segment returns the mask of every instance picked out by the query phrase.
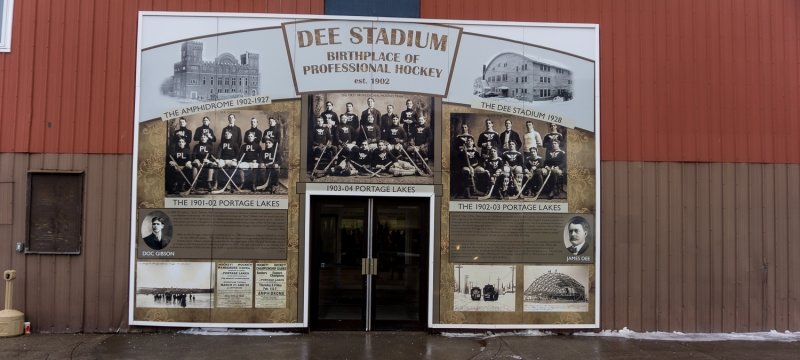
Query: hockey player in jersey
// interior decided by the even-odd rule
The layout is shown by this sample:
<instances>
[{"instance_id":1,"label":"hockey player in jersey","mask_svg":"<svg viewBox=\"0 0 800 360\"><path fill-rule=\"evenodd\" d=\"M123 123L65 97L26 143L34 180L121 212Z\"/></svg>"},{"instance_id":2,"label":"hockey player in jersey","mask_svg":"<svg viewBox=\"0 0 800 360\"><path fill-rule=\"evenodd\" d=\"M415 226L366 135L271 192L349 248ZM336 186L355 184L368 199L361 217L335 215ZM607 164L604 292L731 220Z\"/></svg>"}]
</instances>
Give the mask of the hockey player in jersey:
<instances>
[{"instance_id":1,"label":"hockey player in jersey","mask_svg":"<svg viewBox=\"0 0 800 360\"><path fill-rule=\"evenodd\" d=\"M406 101L406 109L400 113L400 120L404 130L407 132L411 132L416 125L418 121L418 115L414 109L414 105L412 100L408 99Z\"/></svg>"},{"instance_id":2,"label":"hockey player in jersey","mask_svg":"<svg viewBox=\"0 0 800 360\"><path fill-rule=\"evenodd\" d=\"M543 178L542 171L543 173L543 159L538 155L536 146L532 146L529 150L528 154L525 158L524 167L524 182L523 180L524 187L522 190L522 194L526 196L531 195L535 195L538 191L542 184Z\"/></svg>"},{"instance_id":3,"label":"hockey player in jersey","mask_svg":"<svg viewBox=\"0 0 800 360\"><path fill-rule=\"evenodd\" d=\"M423 116L419 116L417 125L414 127L410 136L410 140L409 153L413 153L415 151L419 153L423 160L428 161L428 153L433 140L433 135L431 129L426 124L427 119Z\"/></svg>"},{"instance_id":4,"label":"hockey player in jersey","mask_svg":"<svg viewBox=\"0 0 800 360\"><path fill-rule=\"evenodd\" d=\"M494 148L498 148L500 143L500 135L494 130L493 123L492 119L486 119L485 124L486 130L479 135L477 142L478 147L482 149L482 155L484 158L488 158L490 149Z\"/></svg>"},{"instance_id":5,"label":"hockey player in jersey","mask_svg":"<svg viewBox=\"0 0 800 360\"><path fill-rule=\"evenodd\" d=\"M217 184L224 184L228 182L229 178L237 179L236 174L237 164L240 154L240 147L233 142L233 134L229 129L225 128L222 133L222 139L219 145L216 158L217 166L220 169L217 176Z\"/></svg>"},{"instance_id":6,"label":"hockey player in jersey","mask_svg":"<svg viewBox=\"0 0 800 360\"><path fill-rule=\"evenodd\" d=\"M282 129L280 125L277 121L275 117L271 116L268 119L269 129L265 130L263 134L262 143L266 143L266 139L271 139L276 146L282 141L283 137Z\"/></svg>"},{"instance_id":7,"label":"hockey player in jersey","mask_svg":"<svg viewBox=\"0 0 800 360\"><path fill-rule=\"evenodd\" d=\"M178 119L179 124L179 128L172 133L170 145L173 147L177 145L177 139L182 137L185 141L186 148L190 147L192 139L192 132L186 127L187 123L186 118L182 117Z\"/></svg>"},{"instance_id":8,"label":"hockey player in jersey","mask_svg":"<svg viewBox=\"0 0 800 360\"><path fill-rule=\"evenodd\" d=\"M488 194L489 192L495 190L491 188L497 186L498 177L504 172L504 161L498 154L498 148L491 148L488 157L484 161L482 166L483 170L482 175L479 182L479 186L483 192Z\"/></svg>"},{"instance_id":9,"label":"hockey player in jersey","mask_svg":"<svg viewBox=\"0 0 800 360\"><path fill-rule=\"evenodd\" d=\"M361 125L361 131L358 135L359 143L363 141L367 141L371 150L377 149L377 144L380 139L380 128L375 122L376 117L369 113L368 112L366 122Z\"/></svg>"},{"instance_id":10,"label":"hockey player in jersey","mask_svg":"<svg viewBox=\"0 0 800 360\"><path fill-rule=\"evenodd\" d=\"M357 145L356 144L357 134L355 134L353 129L346 123L342 122L336 129L335 143L337 147L337 152L338 152L346 157L349 156L350 150Z\"/></svg>"},{"instance_id":11,"label":"hockey player in jersey","mask_svg":"<svg viewBox=\"0 0 800 360\"><path fill-rule=\"evenodd\" d=\"M339 127L343 124L347 124L354 131L359 131L360 125L360 120L358 115L354 112L352 103L348 102L346 105L346 112L339 116Z\"/></svg>"},{"instance_id":12,"label":"hockey player in jersey","mask_svg":"<svg viewBox=\"0 0 800 360\"><path fill-rule=\"evenodd\" d=\"M503 153L502 157L504 161L505 172L509 173L512 177L517 188L521 187L522 181L524 157L522 153L518 152L516 146L517 146L515 142L509 142L509 149Z\"/></svg>"},{"instance_id":13,"label":"hockey player in jersey","mask_svg":"<svg viewBox=\"0 0 800 360\"><path fill-rule=\"evenodd\" d=\"M368 141L363 140L360 142L361 146L353 149L349 158L351 163L355 168L359 174L368 175L366 174L371 174L372 170L371 167L373 152L377 151L377 143L376 145L376 149L371 149Z\"/></svg>"},{"instance_id":14,"label":"hockey player in jersey","mask_svg":"<svg viewBox=\"0 0 800 360\"><path fill-rule=\"evenodd\" d=\"M255 190L255 180L256 182L255 169L259 168L258 163L260 159L262 150L259 143L255 142L255 138L253 134L249 135L245 143L241 145L240 152L241 162L239 163L241 188Z\"/></svg>"},{"instance_id":15,"label":"hockey player in jersey","mask_svg":"<svg viewBox=\"0 0 800 360\"><path fill-rule=\"evenodd\" d=\"M339 121L339 117L333 110L334 104L330 101L326 101L326 110L319 115L323 118L325 126L330 129L334 129L338 125Z\"/></svg>"},{"instance_id":16,"label":"hockey player in jersey","mask_svg":"<svg viewBox=\"0 0 800 360\"><path fill-rule=\"evenodd\" d=\"M202 119L202 123L203 125L195 129L193 140L198 143L204 133L207 137L207 142L212 144L216 142L216 138L213 131L210 127L210 120L208 116L204 116Z\"/></svg>"},{"instance_id":17,"label":"hockey player in jersey","mask_svg":"<svg viewBox=\"0 0 800 360\"><path fill-rule=\"evenodd\" d=\"M317 117L315 126L312 132L313 160L313 165L318 165L321 157L324 157L327 152L331 151L332 139L330 129L325 125L325 121L322 115Z\"/></svg>"},{"instance_id":18,"label":"hockey player in jersey","mask_svg":"<svg viewBox=\"0 0 800 360\"><path fill-rule=\"evenodd\" d=\"M453 145L454 151L461 152L465 147L468 139L471 139L474 144L475 138L470 134L469 127L465 122L461 126L461 133L457 134Z\"/></svg>"},{"instance_id":19,"label":"hockey player in jersey","mask_svg":"<svg viewBox=\"0 0 800 360\"><path fill-rule=\"evenodd\" d=\"M407 161L401 160L394 156L389 149L386 141L383 140L378 143L378 147L373 156L373 166L376 173L386 172L391 174L394 176L408 176L416 174L416 171L413 165Z\"/></svg>"},{"instance_id":20,"label":"hockey player in jersey","mask_svg":"<svg viewBox=\"0 0 800 360\"><path fill-rule=\"evenodd\" d=\"M392 152L395 157L400 154L400 150L405 144L407 138L407 134L401 125L399 117L394 117L392 120L392 124L386 133L386 141L391 148Z\"/></svg>"},{"instance_id":21,"label":"hockey player in jersey","mask_svg":"<svg viewBox=\"0 0 800 360\"><path fill-rule=\"evenodd\" d=\"M461 176L459 176L460 184L456 184L459 188L457 193L467 198L472 197L472 191L476 192L476 196L479 191L477 187L476 174L483 173L485 172L480 163L480 155L474 143L474 139L470 137L466 139L466 143L464 147L459 153L459 162L461 165Z\"/></svg>"},{"instance_id":22,"label":"hockey player in jersey","mask_svg":"<svg viewBox=\"0 0 800 360\"><path fill-rule=\"evenodd\" d=\"M559 145L559 149L563 149L565 144L563 135L559 131L558 125L554 124L549 124L549 133L546 134L543 139L543 145L545 149L545 160L549 159L549 155L553 150L553 143L558 141Z\"/></svg>"},{"instance_id":23,"label":"hockey player in jersey","mask_svg":"<svg viewBox=\"0 0 800 360\"><path fill-rule=\"evenodd\" d=\"M214 169L215 165L211 157L212 151L212 147L208 135L202 132L200 135L199 141L195 146L192 153L193 165L193 175L196 180L194 181L202 180L198 177L203 177L207 183L209 190L214 190L216 187L214 176ZM202 173L205 171L206 175L204 178Z\"/></svg>"},{"instance_id":24,"label":"hockey player in jersey","mask_svg":"<svg viewBox=\"0 0 800 360\"><path fill-rule=\"evenodd\" d=\"M374 107L375 103L374 99L370 97L367 100L367 108L361 114L360 119L360 123L363 127L367 123L369 115L372 115L374 120L373 123L381 118L381 112Z\"/></svg>"},{"instance_id":25,"label":"hockey player in jersey","mask_svg":"<svg viewBox=\"0 0 800 360\"><path fill-rule=\"evenodd\" d=\"M247 130L246 130L244 134L244 138L247 138L248 134L252 133L256 134L255 135L256 142L261 142L262 140L262 132L258 127L258 122L257 118L253 117L250 119L251 127Z\"/></svg>"},{"instance_id":26,"label":"hockey player in jersey","mask_svg":"<svg viewBox=\"0 0 800 360\"><path fill-rule=\"evenodd\" d=\"M358 147L354 146L347 155L338 157L334 166L328 169L328 175L337 176L346 176L357 175L362 168L357 168L352 161L362 158L358 154L362 153L362 148L365 149L367 154L369 154L368 146L366 141L362 141L362 147Z\"/></svg>"},{"instance_id":27,"label":"hockey player in jersey","mask_svg":"<svg viewBox=\"0 0 800 360\"><path fill-rule=\"evenodd\" d=\"M177 144L169 151L167 174L167 192L171 194L175 194L185 190L190 185L189 180L192 175L192 170L191 153L184 137L177 135L173 141Z\"/></svg>"},{"instance_id":28,"label":"hockey player in jersey","mask_svg":"<svg viewBox=\"0 0 800 360\"><path fill-rule=\"evenodd\" d=\"M261 152L259 173L258 180L259 184L255 190L266 191L274 195L277 185L281 167L281 156L277 144L270 138L266 138L265 147Z\"/></svg>"},{"instance_id":29,"label":"hockey player in jersey","mask_svg":"<svg viewBox=\"0 0 800 360\"><path fill-rule=\"evenodd\" d=\"M566 153L560 149L560 142L555 140L551 142L552 150L547 153L544 163L543 175L546 176L550 174L551 178L545 186L545 190L549 195L547 196L551 199L556 196L560 196L561 188L565 181L566 159Z\"/></svg>"}]
</instances>

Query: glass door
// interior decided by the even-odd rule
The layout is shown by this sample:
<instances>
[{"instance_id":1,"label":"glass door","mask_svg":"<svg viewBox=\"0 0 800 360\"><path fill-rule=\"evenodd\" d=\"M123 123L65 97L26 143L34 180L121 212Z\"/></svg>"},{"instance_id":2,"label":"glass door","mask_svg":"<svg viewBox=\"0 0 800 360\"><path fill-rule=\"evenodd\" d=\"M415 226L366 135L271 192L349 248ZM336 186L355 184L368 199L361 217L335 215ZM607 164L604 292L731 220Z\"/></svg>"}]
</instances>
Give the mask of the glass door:
<instances>
[{"instance_id":1,"label":"glass door","mask_svg":"<svg viewBox=\"0 0 800 360\"><path fill-rule=\"evenodd\" d=\"M312 329L339 330L425 330L427 314L427 269L429 198L404 198L312 196L311 201L311 277L310 311Z\"/></svg>"}]
</instances>

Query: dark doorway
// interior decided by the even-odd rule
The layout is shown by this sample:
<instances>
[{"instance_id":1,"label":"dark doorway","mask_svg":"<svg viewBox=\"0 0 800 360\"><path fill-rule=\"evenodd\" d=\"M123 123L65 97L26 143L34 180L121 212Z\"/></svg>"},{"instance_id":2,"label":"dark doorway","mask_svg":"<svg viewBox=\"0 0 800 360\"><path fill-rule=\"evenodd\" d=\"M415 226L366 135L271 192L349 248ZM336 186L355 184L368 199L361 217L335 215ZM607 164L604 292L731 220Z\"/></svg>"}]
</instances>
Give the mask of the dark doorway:
<instances>
[{"instance_id":1,"label":"dark doorway","mask_svg":"<svg viewBox=\"0 0 800 360\"><path fill-rule=\"evenodd\" d=\"M310 324L313 330L422 330L426 328L429 227L429 198L422 198L311 196Z\"/></svg>"}]
</instances>

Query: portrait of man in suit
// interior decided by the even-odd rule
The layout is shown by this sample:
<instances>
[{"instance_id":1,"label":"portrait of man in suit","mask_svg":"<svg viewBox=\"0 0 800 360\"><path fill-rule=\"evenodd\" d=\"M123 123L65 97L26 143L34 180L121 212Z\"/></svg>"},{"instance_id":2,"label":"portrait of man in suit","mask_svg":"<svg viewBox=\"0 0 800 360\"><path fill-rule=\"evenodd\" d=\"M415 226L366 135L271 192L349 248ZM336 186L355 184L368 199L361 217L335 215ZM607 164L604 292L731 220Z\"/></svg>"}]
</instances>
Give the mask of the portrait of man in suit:
<instances>
[{"instance_id":1,"label":"portrait of man in suit","mask_svg":"<svg viewBox=\"0 0 800 360\"><path fill-rule=\"evenodd\" d=\"M154 216L150 219L151 225L151 233L143 237L144 243L153 250L161 250L168 246L171 239L167 230L168 222L165 216Z\"/></svg>"},{"instance_id":2,"label":"portrait of man in suit","mask_svg":"<svg viewBox=\"0 0 800 360\"><path fill-rule=\"evenodd\" d=\"M591 244L591 230L588 222L582 217L576 216L571 219L567 225L566 230L567 241L565 243L567 250L574 255L582 255L588 250Z\"/></svg>"}]
</instances>

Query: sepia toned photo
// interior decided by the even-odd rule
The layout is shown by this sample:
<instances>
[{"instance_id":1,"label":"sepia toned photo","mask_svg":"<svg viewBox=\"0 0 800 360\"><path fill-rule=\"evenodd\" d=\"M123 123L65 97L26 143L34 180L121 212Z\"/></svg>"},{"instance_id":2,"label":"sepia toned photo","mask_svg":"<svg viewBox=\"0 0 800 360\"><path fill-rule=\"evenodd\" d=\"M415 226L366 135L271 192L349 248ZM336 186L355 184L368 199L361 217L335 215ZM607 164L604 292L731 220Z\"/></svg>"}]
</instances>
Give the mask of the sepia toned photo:
<instances>
[{"instance_id":1,"label":"sepia toned photo","mask_svg":"<svg viewBox=\"0 0 800 360\"><path fill-rule=\"evenodd\" d=\"M457 280L455 284L453 306L453 311L479 311L494 312L515 311L515 265L471 265L459 264L454 266L454 273Z\"/></svg>"},{"instance_id":2,"label":"sepia toned photo","mask_svg":"<svg viewBox=\"0 0 800 360\"><path fill-rule=\"evenodd\" d=\"M433 99L429 96L355 93L328 93L311 96L309 115L310 120L307 153L307 173L310 180L345 182L419 182L420 180L403 180L399 178L422 178L421 182L430 182L432 176L436 151L434 137Z\"/></svg>"},{"instance_id":3,"label":"sepia toned photo","mask_svg":"<svg viewBox=\"0 0 800 360\"><path fill-rule=\"evenodd\" d=\"M137 262L137 274L135 306L139 308L212 308L214 303L214 281L213 272L214 262Z\"/></svg>"},{"instance_id":4,"label":"sepia toned photo","mask_svg":"<svg viewBox=\"0 0 800 360\"><path fill-rule=\"evenodd\" d=\"M588 284L589 284L588 266L547 265L524 266L525 290L523 296L523 311L528 312L587 312L589 308Z\"/></svg>"},{"instance_id":5,"label":"sepia toned photo","mask_svg":"<svg viewBox=\"0 0 800 360\"><path fill-rule=\"evenodd\" d=\"M450 123L452 136L450 153L451 165L451 199L486 200L511 200L530 201L560 199L566 199L567 165L566 129L562 126L541 121L501 115L452 114Z\"/></svg>"},{"instance_id":6,"label":"sepia toned photo","mask_svg":"<svg viewBox=\"0 0 800 360\"><path fill-rule=\"evenodd\" d=\"M290 119L288 113L259 110L232 110L225 112L210 112L181 117L167 121L168 133L165 179L166 196L234 194L286 194L288 173L286 163L288 152L285 130Z\"/></svg>"}]
</instances>

